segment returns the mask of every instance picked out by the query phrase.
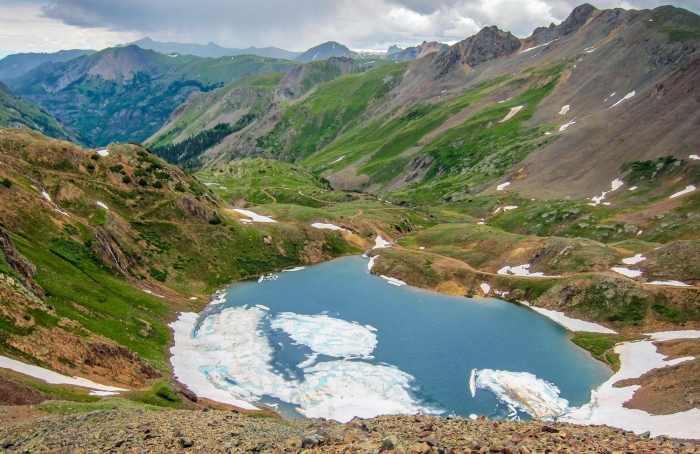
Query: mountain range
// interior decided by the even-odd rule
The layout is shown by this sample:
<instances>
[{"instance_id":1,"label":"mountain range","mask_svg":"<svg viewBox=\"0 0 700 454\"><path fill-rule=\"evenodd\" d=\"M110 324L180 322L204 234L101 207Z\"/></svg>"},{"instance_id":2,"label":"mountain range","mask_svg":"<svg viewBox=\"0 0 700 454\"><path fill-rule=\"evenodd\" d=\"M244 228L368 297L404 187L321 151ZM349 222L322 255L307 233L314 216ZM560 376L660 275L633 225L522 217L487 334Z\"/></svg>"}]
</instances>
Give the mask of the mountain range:
<instances>
[{"instance_id":1,"label":"mountain range","mask_svg":"<svg viewBox=\"0 0 700 454\"><path fill-rule=\"evenodd\" d=\"M165 54L179 54L190 55L213 58L225 56L232 56L244 54L249 54L282 59L288 59L292 60L301 54L301 52L294 52L274 47L257 48L252 46L248 48L226 48L211 42L205 45L192 43L162 42L155 41L147 37L126 45L135 45L143 49L150 49Z\"/></svg>"}]
</instances>

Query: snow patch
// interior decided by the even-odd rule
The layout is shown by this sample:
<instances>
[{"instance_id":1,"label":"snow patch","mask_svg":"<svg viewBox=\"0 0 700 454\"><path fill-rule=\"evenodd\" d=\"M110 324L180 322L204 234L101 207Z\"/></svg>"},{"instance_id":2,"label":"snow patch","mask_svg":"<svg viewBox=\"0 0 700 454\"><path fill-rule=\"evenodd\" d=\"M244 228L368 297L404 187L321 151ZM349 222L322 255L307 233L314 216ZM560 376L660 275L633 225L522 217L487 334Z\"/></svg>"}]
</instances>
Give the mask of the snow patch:
<instances>
[{"instance_id":1,"label":"snow patch","mask_svg":"<svg viewBox=\"0 0 700 454\"><path fill-rule=\"evenodd\" d=\"M503 190L512 183L508 182L504 182L506 183L499 184L496 189L499 191Z\"/></svg>"},{"instance_id":2,"label":"snow patch","mask_svg":"<svg viewBox=\"0 0 700 454\"><path fill-rule=\"evenodd\" d=\"M641 254L636 254L635 256L623 259L622 262L625 264L629 265L633 265L641 262L642 261L646 260L646 258Z\"/></svg>"},{"instance_id":3,"label":"snow patch","mask_svg":"<svg viewBox=\"0 0 700 454\"><path fill-rule=\"evenodd\" d=\"M245 216L249 217L251 222L272 223L278 222L269 217L265 216L259 215L251 211L242 209L232 209L236 212Z\"/></svg>"},{"instance_id":4,"label":"snow patch","mask_svg":"<svg viewBox=\"0 0 700 454\"><path fill-rule=\"evenodd\" d=\"M665 356L657 352L654 341L700 337L700 331L677 331L671 332L651 333L652 339L634 342L628 342L617 345L614 351L620 355L620 370L591 394L591 402L579 408L572 408L569 413L559 420L578 424L595 425L605 424L640 433L650 431L652 437L663 435L679 438L700 439L700 408L667 415L653 415L641 410L625 408L623 404L631 399L640 386L636 385L618 388L612 385L622 380L639 377L651 370L675 365L693 359L692 357L680 358L667 361Z\"/></svg>"},{"instance_id":5,"label":"snow patch","mask_svg":"<svg viewBox=\"0 0 700 454\"><path fill-rule=\"evenodd\" d=\"M491 289L490 285L486 283L482 283L480 286L484 294L484 295L488 295Z\"/></svg>"},{"instance_id":6,"label":"snow patch","mask_svg":"<svg viewBox=\"0 0 700 454\"><path fill-rule=\"evenodd\" d=\"M544 272L538 272L532 273L529 269L532 264L524 264L517 266L512 267L510 266L505 266L497 271L497 274L504 275L508 275L524 277L545 277ZM558 277L556 276L548 276L551 277Z\"/></svg>"},{"instance_id":7,"label":"snow patch","mask_svg":"<svg viewBox=\"0 0 700 454\"><path fill-rule=\"evenodd\" d=\"M109 153L107 149L101 149L96 151L97 154L103 157L105 157L109 155Z\"/></svg>"},{"instance_id":8,"label":"snow patch","mask_svg":"<svg viewBox=\"0 0 700 454\"><path fill-rule=\"evenodd\" d=\"M370 272L373 267L377 258L379 258L379 255L376 255L369 258L368 266L367 264L368 272L369 270Z\"/></svg>"},{"instance_id":9,"label":"snow patch","mask_svg":"<svg viewBox=\"0 0 700 454\"><path fill-rule=\"evenodd\" d=\"M105 210L109 210L109 207L108 209L107 205L100 201L96 201L96 205L97 205L105 209Z\"/></svg>"},{"instance_id":10,"label":"snow patch","mask_svg":"<svg viewBox=\"0 0 700 454\"><path fill-rule=\"evenodd\" d=\"M504 207L503 208L504 212L507 211L513 210L518 208L518 206L506 206Z\"/></svg>"},{"instance_id":11,"label":"snow patch","mask_svg":"<svg viewBox=\"0 0 700 454\"><path fill-rule=\"evenodd\" d=\"M101 391L117 393L127 391L126 389L110 386L100 384L87 379L75 376L69 377L41 367L26 364L16 360L2 356L0 356L0 368L8 369L43 381L50 384L62 384L76 386Z\"/></svg>"},{"instance_id":12,"label":"snow patch","mask_svg":"<svg viewBox=\"0 0 700 454\"><path fill-rule=\"evenodd\" d=\"M611 334L617 334L617 332L598 324L568 317L562 312L550 310L533 306L532 309L570 330L576 332L576 331Z\"/></svg>"},{"instance_id":13,"label":"snow patch","mask_svg":"<svg viewBox=\"0 0 700 454\"><path fill-rule=\"evenodd\" d=\"M669 280L667 281L653 281L648 283L648 285L668 286L683 287L691 287L691 285L675 280Z\"/></svg>"},{"instance_id":14,"label":"snow patch","mask_svg":"<svg viewBox=\"0 0 700 454\"><path fill-rule=\"evenodd\" d=\"M512 107L510 111L503 119L499 121L499 123L503 123L511 118L521 110L524 106L522 105L520 106Z\"/></svg>"},{"instance_id":15,"label":"snow patch","mask_svg":"<svg viewBox=\"0 0 700 454\"><path fill-rule=\"evenodd\" d=\"M689 159L694 160L700 160L700 156L695 154L689 156Z\"/></svg>"},{"instance_id":16,"label":"snow patch","mask_svg":"<svg viewBox=\"0 0 700 454\"><path fill-rule=\"evenodd\" d=\"M624 101L629 99L635 96L636 92L634 90L626 95L621 99L611 106L610 108L612 108L618 105Z\"/></svg>"},{"instance_id":17,"label":"snow patch","mask_svg":"<svg viewBox=\"0 0 700 454\"><path fill-rule=\"evenodd\" d=\"M576 119L575 118L566 123L561 125L559 129L560 132L562 132L569 128L572 125L576 123Z\"/></svg>"},{"instance_id":18,"label":"snow patch","mask_svg":"<svg viewBox=\"0 0 700 454\"><path fill-rule=\"evenodd\" d=\"M642 271L638 270L632 270L627 268L621 267L612 267L611 270L619 274L632 278L638 277L642 275Z\"/></svg>"},{"instance_id":19,"label":"snow patch","mask_svg":"<svg viewBox=\"0 0 700 454\"><path fill-rule=\"evenodd\" d=\"M520 54L531 51L532 50L546 46L559 39L559 38L547 42L521 51L518 53Z\"/></svg>"},{"instance_id":20,"label":"snow patch","mask_svg":"<svg viewBox=\"0 0 700 454\"><path fill-rule=\"evenodd\" d=\"M565 114L570 110L570 106L568 105L564 105L559 112L560 115L564 115Z\"/></svg>"},{"instance_id":21,"label":"snow patch","mask_svg":"<svg viewBox=\"0 0 700 454\"><path fill-rule=\"evenodd\" d=\"M683 190L673 194L668 198L674 198L693 192L696 190L696 186L692 185L689 185Z\"/></svg>"},{"instance_id":22,"label":"snow patch","mask_svg":"<svg viewBox=\"0 0 700 454\"><path fill-rule=\"evenodd\" d=\"M345 155L344 155L342 156L341 156L335 160L330 163L332 164L336 163L338 162L345 158Z\"/></svg>"},{"instance_id":23,"label":"snow patch","mask_svg":"<svg viewBox=\"0 0 700 454\"><path fill-rule=\"evenodd\" d=\"M375 237L375 246L371 249L378 249L391 247L392 243L389 242L385 240L380 236Z\"/></svg>"},{"instance_id":24,"label":"snow patch","mask_svg":"<svg viewBox=\"0 0 700 454\"><path fill-rule=\"evenodd\" d=\"M348 230L332 224L326 223L321 223L315 222L317 223L312 223L311 226L318 229L326 229L340 231L345 231L347 232Z\"/></svg>"}]
</instances>

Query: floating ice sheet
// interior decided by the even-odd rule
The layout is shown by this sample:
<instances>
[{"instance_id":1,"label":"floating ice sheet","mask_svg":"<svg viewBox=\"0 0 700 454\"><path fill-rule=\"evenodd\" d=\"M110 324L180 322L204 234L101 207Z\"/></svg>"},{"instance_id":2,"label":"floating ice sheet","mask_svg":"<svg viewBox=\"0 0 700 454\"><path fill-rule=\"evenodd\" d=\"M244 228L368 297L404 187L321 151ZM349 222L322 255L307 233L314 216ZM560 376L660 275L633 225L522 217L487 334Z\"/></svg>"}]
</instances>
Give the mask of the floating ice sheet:
<instances>
[{"instance_id":1,"label":"floating ice sheet","mask_svg":"<svg viewBox=\"0 0 700 454\"><path fill-rule=\"evenodd\" d=\"M515 372L487 369L483 369L476 372L476 388L485 389L490 391L502 402L510 407L526 413L536 419L552 419L565 413L568 408L568 401L559 397L560 391L556 386L527 372Z\"/></svg>"},{"instance_id":2,"label":"floating ice sheet","mask_svg":"<svg viewBox=\"0 0 700 454\"><path fill-rule=\"evenodd\" d=\"M295 342L306 346L316 353L336 357L359 356L367 356L373 351L377 344L377 337L372 331L363 326L325 315L303 315L290 312L283 312L276 315L270 322L271 328L281 330L288 334Z\"/></svg>"},{"instance_id":3,"label":"floating ice sheet","mask_svg":"<svg viewBox=\"0 0 700 454\"><path fill-rule=\"evenodd\" d=\"M307 417L325 417L345 422L355 417L367 418L382 414L413 414L419 412L429 414L439 414L440 410L421 405L409 392L414 378L396 367L385 365L374 365L363 362L332 361L320 363L305 370L305 380L300 384L299 411Z\"/></svg>"}]
</instances>

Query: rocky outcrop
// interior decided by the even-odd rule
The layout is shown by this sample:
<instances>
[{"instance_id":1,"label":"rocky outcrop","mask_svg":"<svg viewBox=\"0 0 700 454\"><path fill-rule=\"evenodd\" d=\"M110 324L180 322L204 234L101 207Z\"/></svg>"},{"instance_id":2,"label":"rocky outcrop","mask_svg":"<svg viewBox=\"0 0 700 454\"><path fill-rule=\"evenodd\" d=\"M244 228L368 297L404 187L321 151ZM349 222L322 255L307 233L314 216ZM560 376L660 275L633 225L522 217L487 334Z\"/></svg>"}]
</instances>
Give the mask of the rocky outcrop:
<instances>
[{"instance_id":1,"label":"rocky outcrop","mask_svg":"<svg viewBox=\"0 0 700 454\"><path fill-rule=\"evenodd\" d=\"M33 278L36 274L36 266L19 253L8 234L0 227L0 251L4 256L5 260L9 267L23 278L25 284L33 294L44 301L45 295L44 290L35 282Z\"/></svg>"},{"instance_id":2,"label":"rocky outcrop","mask_svg":"<svg viewBox=\"0 0 700 454\"><path fill-rule=\"evenodd\" d=\"M399 62L416 60L434 52L440 52L450 48L447 44L436 42L428 42L424 41L420 46L410 47L392 55L389 58L395 61Z\"/></svg>"},{"instance_id":3,"label":"rocky outcrop","mask_svg":"<svg viewBox=\"0 0 700 454\"><path fill-rule=\"evenodd\" d=\"M310 63L297 66L286 73L278 86L275 90L275 98L285 100L296 99L311 88L317 84L330 81L342 75L347 74L355 73L359 71L359 66L355 60L350 57L331 57L324 61Z\"/></svg>"},{"instance_id":4,"label":"rocky outcrop","mask_svg":"<svg viewBox=\"0 0 700 454\"><path fill-rule=\"evenodd\" d=\"M190 196L183 196L178 202L178 206L191 216L202 219L208 221L214 217L214 211L210 209L207 205L201 202Z\"/></svg>"},{"instance_id":5,"label":"rocky outcrop","mask_svg":"<svg viewBox=\"0 0 700 454\"><path fill-rule=\"evenodd\" d=\"M435 59L435 65L438 71L438 78L442 77L454 70L465 66L471 68L485 62L509 55L515 52L520 48L521 44L520 40L509 32L505 32L494 26L484 28L475 35L454 45Z\"/></svg>"}]
</instances>

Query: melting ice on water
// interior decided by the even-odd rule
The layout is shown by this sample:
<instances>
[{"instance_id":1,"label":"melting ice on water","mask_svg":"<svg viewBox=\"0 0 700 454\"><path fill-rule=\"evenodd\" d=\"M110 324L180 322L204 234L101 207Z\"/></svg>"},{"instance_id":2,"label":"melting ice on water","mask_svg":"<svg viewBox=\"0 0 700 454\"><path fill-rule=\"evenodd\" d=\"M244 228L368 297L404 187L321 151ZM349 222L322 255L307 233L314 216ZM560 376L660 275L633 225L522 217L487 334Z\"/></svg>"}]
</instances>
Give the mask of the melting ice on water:
<instances>
[{"instance_id":1,"label":"melting ice on water","mask_svg":"<svg viewBox=\"0 0 700 454\"><path fill-rule=\"evenodd\" d=\"M512 410L519 410L528 414L536 419L552 419L565 413L568 409L568 401L559 397L560 391L556 386L527 372L515 372L487 369L483 369L476 372L476 387L490 391L502 402Z\"/></svg>"}]
</instances>

